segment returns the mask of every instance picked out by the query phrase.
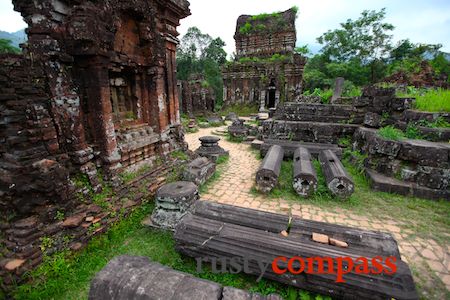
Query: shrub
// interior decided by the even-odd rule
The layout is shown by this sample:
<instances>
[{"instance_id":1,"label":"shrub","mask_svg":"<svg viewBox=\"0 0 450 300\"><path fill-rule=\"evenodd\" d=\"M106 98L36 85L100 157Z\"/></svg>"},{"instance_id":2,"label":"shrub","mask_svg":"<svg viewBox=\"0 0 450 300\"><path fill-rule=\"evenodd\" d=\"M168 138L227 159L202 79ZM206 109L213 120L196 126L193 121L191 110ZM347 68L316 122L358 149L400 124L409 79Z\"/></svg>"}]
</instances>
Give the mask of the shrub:
<instances>
[{"instance_id":1,"label":"shrub","mask_svg":"<svg viewBox=\"0 0 450 300\"><path fill-rule=\"evenodd\" d=\"M392 126L387 126L382 128L381 127L378 131L378 134L382 137L391 140L398 140L405 139L406 137L402 131Z\"/></svg>"},{"instance_id":2,"label":"shrub","mask_svg":"<svg viewBox=\"0 0 450 300\"><path fill-rule=\"evenodd\" d=\"M240 27L239 32L242 34L247 34L251 32L252 30L252 25L248 22L247 22L242 26Z\"/></svg>"},{"instance_id":3,"label":"shrub","mask_svg":"<svg viewBox=\"0 0 450 300\"><path fill-rule=\"evenodd\" d=\"M419 130L415 124L411 123L409 123L407 127L405 132L405 136L409 139L423 139L423 136L421 135Z\"/></svg>"},{"instance_id":4,"label":"shrub","mask_svg":"<svg viewBox=\"0 0 450 300\"><path fill-rule=\"evenodd\" d=\"M445 120L442 116L440 116L437 118L432 122L429 121L424 119L422 120L420 120L416 123L420 126L422 126L430 128L450 128L450 123Z\"/></svg>"},{"instance_id":5,"label":"shrub","mask_svg":"<svg viewBox=\"0 0 450 300\"><path fill-rule=\"evenodd\" d=\"M406 92L397 93L397 96L402 97L412 97L416 98L415 108L422 111L435 112L450 112L450 90L440 88L436 89L420 89L413 87L407 87Z\"/></svg>"}]
</instances>

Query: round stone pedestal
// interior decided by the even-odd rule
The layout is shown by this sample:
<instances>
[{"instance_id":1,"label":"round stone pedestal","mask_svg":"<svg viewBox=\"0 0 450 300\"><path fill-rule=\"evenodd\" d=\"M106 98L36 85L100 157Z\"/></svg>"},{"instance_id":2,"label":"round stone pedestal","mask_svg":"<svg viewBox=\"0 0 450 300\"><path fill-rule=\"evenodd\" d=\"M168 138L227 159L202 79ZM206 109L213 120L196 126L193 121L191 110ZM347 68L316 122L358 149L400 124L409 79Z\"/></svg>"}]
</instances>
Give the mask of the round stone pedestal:
<instances>
[{"instance_id":1,"label":"round stone pedestal","mask_svg":"<svg viewBox=\"0 0 450 300\"><path fill-rule=\"evenodd\" d=\"M203 136L205 137L200 137L199 140L201 141L201 145L195 152L201 156L206 157L210 159L214 162L216 161L219 156L224 156L229 155L228 151L225 150L218 145L220 138L213 136Z\"/></svg>"},{"instance_id":2,"label":"round stone pedestal","mask_svg":"<svg viewBox=\"0 0 450 300\"><path fill-rule=\"evenodd\" d=\"M151 217L151 220L154 225L162 228L173 229L186 212L191 205L199 198L197 186L194 183L185 181L178 181L176 182L170 183L163 186L157 191L155 201L156 207Z\"/></svg>"}]
</instances>

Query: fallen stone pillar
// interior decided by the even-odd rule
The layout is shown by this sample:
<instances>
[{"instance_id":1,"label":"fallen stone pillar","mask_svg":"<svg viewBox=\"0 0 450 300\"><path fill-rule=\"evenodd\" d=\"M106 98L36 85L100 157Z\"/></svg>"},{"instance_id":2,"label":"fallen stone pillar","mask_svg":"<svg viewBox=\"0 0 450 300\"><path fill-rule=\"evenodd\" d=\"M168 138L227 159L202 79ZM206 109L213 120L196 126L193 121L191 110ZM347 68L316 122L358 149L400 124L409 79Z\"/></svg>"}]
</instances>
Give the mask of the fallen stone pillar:
<instances>
[{"instance_id":1,"label":"fallen stone pillar","mask_svg":"<svg viewBox=\"0 0 450 300\"><path fill-rule=\"evenodd\" d=\"M318 184L316 172L311 160L311 156L307 148L302 147L298 147L294 153L293 162L293 186L297 193L301 196L307 197L313 194L317 189Z\"/></svg>"},{"instance_id":2,"label":"fallen stone pillar","mask_svg":"<svg viewBox=\"0 0 450 300\"><path fill-rule=\"evenodd\" d=\"M241 266L246 265L251 274L258 276L262 273L259 266L263 263L269 266L262 275L263 277L299 288L330 296L337 299L418 299L412 275L408 265L398 256L398 246L394 251L397 255L383 251L383 240L388 234L367 231L321 222L312 222L313 228L304 225L284 236L278 231L272 231L271 221L279 219L275 215L254 210L216 203L212 204L219 209L211 209L208 201L198 201L181 221L175 231L176 249L186 255L208 261L219 260L233 260ZM344 282L336 282L336 273L304 272L308 265L308 258L327 258L321 265L327 270L338 270L340 259L345 257L353 259L366 258L369 270L376 266L372 263L372 258L378 256L385 257L389 255L395 261L396 272L392 274L360 273L353 268L349 269L350 263L340 267L345 269ZM304 262L303 272L294 274L287 271L280 274L275 273L272 264L275 258L283 256L288 260L294 257L301 258ZM347 243L348 249L329 244L322 244L313 240L311 235L316 232L327 234L330 239L335 239ZM293 270L299 270L302 265L298 259L291 262ZM288 261L275 262L282 271L287 269ZM312 269L316 271L321 263L313 260ZM366 232L371 239L365 241L366 245L361 245L361 240L366 238ZM389 269L384 259L381 263L384 269ZM320 228L334 228L328 233ZM346 235L351 231L355 235ZM393 245L388 239L387 244ZM287 216L277 215L282 218Z\"/></svg>"},{"instance_id":3,"label":"fallen stone pillar","mask_svg":"<svg viewBox=\"0 0 450 300\"><path fill-rule=\"evenodd\" d=\"M214 282L194 277L190 274L174 270L170 268L155 262L151 262L147 257L122 255L114 258L99 272L91 282L88 300L92 300L107 299L111 300L134 299L158 299L189 300L193 299L198 300L229 300L250 299L273 300L282 300L280 296L274 294L266 296L230 287L223 287L219 284Z\"/></svg>"},{"instance_id":4,"label":"fallen stone pillar","mask_svg":"<svg viewBox=\"0 0 450 300\"><path fill-rule=\"evenodd\" d=\"M259 168L256 174L256 188L260 191L266 193L270 192L277 184L283 158L284 154L283 148L277 145L273 145L269 150L266 155Z\"/></svg>"},{"instance_id":5,"label":"fallen stone pillar","mask_svg":"<svg viewBox=\"0 0 450 300\"><path fill-rule=\"evenodd\" d=\"M330 190L332 194L340 198L345 199L349 197L353 193L354 189L354 184L351 177L347 172L337 156L330 150L324 150L319 155L319 160L324 174L328 189Z\"/></svg>"}]
</instances>

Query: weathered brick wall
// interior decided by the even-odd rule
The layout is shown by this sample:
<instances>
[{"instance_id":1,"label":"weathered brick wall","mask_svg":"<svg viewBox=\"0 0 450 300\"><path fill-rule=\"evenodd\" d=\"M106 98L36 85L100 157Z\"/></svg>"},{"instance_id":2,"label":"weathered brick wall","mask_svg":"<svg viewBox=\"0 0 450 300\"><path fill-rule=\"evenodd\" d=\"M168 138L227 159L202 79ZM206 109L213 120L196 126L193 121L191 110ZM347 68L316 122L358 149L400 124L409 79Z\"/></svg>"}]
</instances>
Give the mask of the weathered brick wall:
<instances>
[{"instance_id":1,"label":"weathered brick wall","mask_svg":"<svg viewBox=\"0 0 450 300\"><path fill-rule=\"evenodd\" d=\"M180 123L179 108L175 77L175 53L178 42L176 29L180 19L189 15L189 3L184 0L155 1L141 0L132 1L50 0L37 1L13 0L15 9L21 13L28 25L28 42L22 55L0 55L0 213L0 275L4 284L10 285L26 271L32 269L42 261L42 256L64 248L79 249L94 235L103 231L121 214L125 214L142 200L142 192L128 202L120 199L128 195L130 183L125 184L118 175L128 169L135 170L144 163L149 166L146 179L134 184L136 194L139 186L144 186L150 194L164 181L164 176L172 169L169 160L163 167L158 166L161 160L167 160L167 154L176 149L187 149Z\"/></svg>"},{"instance_id":2,"label":"weathered brick wall","mask_svg":"<svg viewBox=\"0 0 450 300\"><path fill-rule=\"evenodd\" d=\"M271 15L254 17L249 15L242 15L238 18L234 37L236 44L236 58L247 57L269 57L275 54L289 54L293 52L296 44L296 31L295 27L296 13L293 9ZM248 26L247 31L241 28Z\"/></svg>"},{"instance_id":3,"label":"weathered brick wall","mask_svg":"<svg viewBox=\"0 0 450 300\"><path fill-rule=\"evenodd\" d=\"M70 188L67 184L69 157L60 146L58 139L56 125L54 121L51 108L50 97L47 91L47 81L42 66L39 62L34 62L19 55L1 55L0 60L0 171L0 210L15 215L25 214L37 205L44 206L52 199L58 199L62 202L67 201Z\"/></svg>"},{"instance_id":4,"label":"weathered brick wall","mask_svg":"<svg viewBox=\"0 0 450 300\"><path fill-rule=\"evenodd\" d=\"M215 107L215 96L214 91L207 83L202 75L197 74L190 77L189 80L183 81L181 82L182 88L182 112L187 114L191 114L201 112L213 112Z\"/></svg>"},{"instance_id":5,"label":"weathered brick wall","mask_svg":"<svg viewBox=\"0 0 450 300\"><path fill-rule=\"evenodd\" d=\"M302 88L303 69L307 59L294 52L296 40L296 34L295 23L296 13L292 8L287 11L265 16L255 16L243 15L238 18L234 37L236 42L236 60L224 66L222 71L224 83L223 97L225 105L242 104L258 105L261 110L275 107L280 103L286 101L293 101L301 94ZM249 28L243 31L245 27Z\"/></svg>"}]
</instances>

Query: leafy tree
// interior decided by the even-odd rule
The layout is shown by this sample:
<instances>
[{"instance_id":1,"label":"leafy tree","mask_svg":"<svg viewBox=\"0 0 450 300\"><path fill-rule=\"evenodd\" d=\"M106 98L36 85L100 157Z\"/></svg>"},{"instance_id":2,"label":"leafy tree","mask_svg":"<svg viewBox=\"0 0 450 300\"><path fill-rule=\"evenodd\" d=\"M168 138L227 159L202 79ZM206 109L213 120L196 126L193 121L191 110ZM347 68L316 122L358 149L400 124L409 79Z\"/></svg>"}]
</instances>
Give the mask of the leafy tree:
<instances>
[{"instance_id":1,"label":"leafy tree","mask_svg":"<svg viewBox=\"0 0 450 300\"><path fill-rule=\"evenodd\" d=\"M191 74L203 74L208 85L212 87L215 93L216 101L220 105L223 100L223 85L221 71L221 67L226 61L227 54L223 48L225 45L224 41L219 37L214 39L208 34L204 34L196 27L190 27L186 34L181 40L180 46L177 55L177 77L181 80L188 80Z\"/></svg>"},{"instance_id":2,"label":"leafy tree","mask_svg":"<svg viewBox=\"0 0 450 300\"><path fill-rule=\"evenodd\" d=\"M227 54L223 48L225 46L225 42L219 37L210 42L210 44L206 47L205 51L205 55L206 59L209 59L214 61L219 65L221 66L226 62L226 58Z\"/></svg>"},{"instance_id":3,"label":"leafy tree","mask_svg":"<svg viewBox=\"0 0 450 300\"><path fill-rule=\"evenodd\" d=\"M317 39L319 43L324 45L321 51L324 55L328 56L331 60L339 62L347 62L352 59L356 59L360 60L362 64L370 66L372 83L376 81L379 70L384 59L392 48L391 43L392 35L387 34L395 28L392 24L382 22L385 17L385 10L383 7L379 12L366 10L362 12L361 17L354 21L349 18L345 23L341 23L341 28L333 30L329 30Z\"/></svg>"},{"instance_id":4,"label":"leafy tree","mask_svg":"<svg viewBox=\"0 0 450 300\"><path fill-rule=\"evenodd\" d=\"M0 39L0 53L20 53L21 51L20 49L10 44L12 43L11 40L5 39Z\"/></svg>"}]
</instances>

